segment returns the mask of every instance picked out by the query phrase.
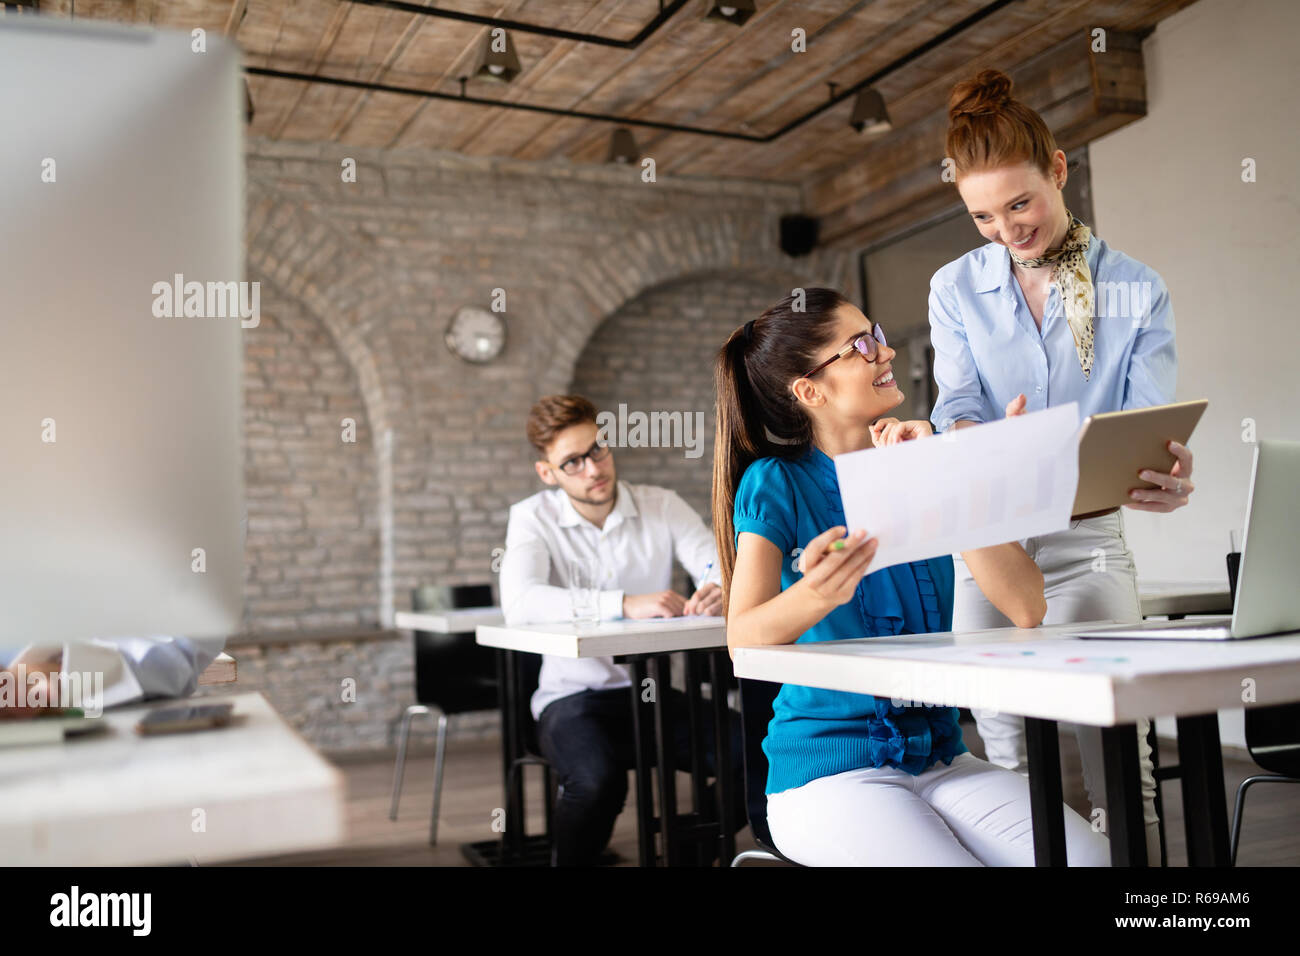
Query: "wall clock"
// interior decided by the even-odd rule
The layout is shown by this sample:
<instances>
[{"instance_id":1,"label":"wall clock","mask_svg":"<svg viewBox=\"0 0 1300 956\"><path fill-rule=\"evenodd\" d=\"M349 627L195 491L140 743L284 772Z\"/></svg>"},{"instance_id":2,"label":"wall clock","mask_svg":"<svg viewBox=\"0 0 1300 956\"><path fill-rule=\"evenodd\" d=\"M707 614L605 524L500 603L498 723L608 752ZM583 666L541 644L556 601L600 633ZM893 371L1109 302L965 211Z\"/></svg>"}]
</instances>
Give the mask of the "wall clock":
<instances>
[{"instance_id":1,"label":"wall clock","mask_svg":"<svg viewBox=\"0 0 1300 956\"><path fill-rule=\"evenodd\" d=\"M501 314L470 306L466 306L458 310L449 323L445 335L446 344L451 351L466 362L484 364L492 361L500 355L504 347L506 332L504 320Z\"/></svg>"}]
</instances>

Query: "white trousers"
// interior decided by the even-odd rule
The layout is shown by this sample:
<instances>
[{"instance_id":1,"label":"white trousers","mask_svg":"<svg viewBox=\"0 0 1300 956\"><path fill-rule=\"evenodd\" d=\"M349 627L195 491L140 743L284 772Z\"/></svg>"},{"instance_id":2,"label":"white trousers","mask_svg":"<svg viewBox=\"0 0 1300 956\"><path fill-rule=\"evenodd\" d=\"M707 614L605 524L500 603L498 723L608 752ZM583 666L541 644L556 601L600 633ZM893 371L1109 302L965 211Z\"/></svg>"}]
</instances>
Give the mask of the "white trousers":
<instances>
[{"instance_id":1,"label":"white trousers","mask_svg":"<svg viewBox=\"0 0 1300 956\"><path fill-rule=\"evenodd\" d=\"M1043 623L1049 625L1112 619L1126 624L1141 621L1135 565L1124 535L1122 511L1110 515L1072 522L1067 530L1020 541L1044 575L1047 613ZM989 762L1024 775L1028 773L1024 721L1022 716L1004 714L990 717L974 713ZM956 575L953 620L953 631L1013 626L984 596L959 555L954 557ZM1108 819L1100 727L1061 724L1073 730L1078 741L1085 789L1096 819L1104 824ZM1144 718L1137 722L1138 750L1148 863L1158 867L1160 854L1158 819L1154 806L1155 786L1151 749L1146 739L1150 721Z\"/></svg>"},{"instance_id":2,"label":"white trousers","mask_svg":"<svg viewBox=\"0 0 1300 956\"><path fill-rule=\"evenodd\" d=\"M964 753L945 766L941 761L917 776L890 767L855 770L816 779L802 786L767 796L768 822L775 845L788 858L808 866L1034 866L1033 838L1028 783L1025 777ZM1109 844L1105 837L1074 811L1064 807L1067 860L1070 866L1109 866Z\"/></svg>"}]
</instances>

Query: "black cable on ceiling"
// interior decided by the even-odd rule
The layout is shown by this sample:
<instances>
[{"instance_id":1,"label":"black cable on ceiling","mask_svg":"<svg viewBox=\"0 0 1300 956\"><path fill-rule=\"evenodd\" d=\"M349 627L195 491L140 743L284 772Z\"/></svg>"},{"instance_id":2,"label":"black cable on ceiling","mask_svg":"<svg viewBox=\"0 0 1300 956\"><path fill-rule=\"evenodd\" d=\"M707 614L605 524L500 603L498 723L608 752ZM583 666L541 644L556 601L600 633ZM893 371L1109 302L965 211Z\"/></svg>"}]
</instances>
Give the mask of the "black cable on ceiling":
<instances>
[{"instance_id":1,"label":"black cable on ceiling","mask_svg":"<svg viewBox=\"0 0 1300 956\"><path fill-rule=\"evenodd\" d=\"M660 12L632 38L624 39L560 29L506 19L483 16L464 12L424 6L399 0L347 0L347 2L388 9L409 14L423 15L503 28L509 31L535 34L559 39L626 49L635 49L658 30L691 0L675 0L665 8L663 0L659 0Z\"/></svg>"}]
</instances>

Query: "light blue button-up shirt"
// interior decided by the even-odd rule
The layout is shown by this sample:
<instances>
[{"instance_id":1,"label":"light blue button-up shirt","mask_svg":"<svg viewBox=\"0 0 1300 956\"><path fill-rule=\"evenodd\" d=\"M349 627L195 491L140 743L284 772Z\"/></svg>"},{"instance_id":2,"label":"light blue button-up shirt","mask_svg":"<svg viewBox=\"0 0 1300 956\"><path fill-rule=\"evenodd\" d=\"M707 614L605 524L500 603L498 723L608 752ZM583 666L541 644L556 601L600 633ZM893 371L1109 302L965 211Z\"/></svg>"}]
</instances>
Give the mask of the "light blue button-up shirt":
<instances>
[{"instance_id":1,"label":"light blue button-up shirt","mask_svg":"<svg viewBox=\"0 0 1300 956\"><path fill-rule=\"evenodd\" d=\"M929 314L938 397L931 419L937 431L945 431L955 421L987 422L1004 418L1005 406L1022 392L1027 398L1026 412L1077 402L1081 416L1173 402L1177 369L1173 317L1167 286L1156 272L1093 236L1085 253L1095 287L1094 358L1090 379L1084 379L1057 285L1051 285L1040 332L1012 272L1010 254L1004 246L991 242L942 267L931 279Z\"/></svg>"}]
</instances>

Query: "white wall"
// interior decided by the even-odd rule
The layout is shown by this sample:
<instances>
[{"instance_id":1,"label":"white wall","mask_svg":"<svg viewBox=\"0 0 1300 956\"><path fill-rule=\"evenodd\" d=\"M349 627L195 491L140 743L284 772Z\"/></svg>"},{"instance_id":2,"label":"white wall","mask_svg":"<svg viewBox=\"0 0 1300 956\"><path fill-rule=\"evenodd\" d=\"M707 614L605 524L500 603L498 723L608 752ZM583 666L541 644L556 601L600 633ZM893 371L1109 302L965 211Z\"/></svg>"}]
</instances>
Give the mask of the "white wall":
<instances>
[{"instance_id":1,"label":"white wall","mask_svg":"<svg viewBox=\"0 0 1300 956\"><path fill-rule=\"evenodd\" d=\"M1143 580L1224 581L1230 529L1243 527L1252 446L1243 441L1243 419L1254 419L1259 437L1300 440L1300 128L1300 59L1294 45L1300 34L1300 4L1292 0L1201 0L1160 24L1144 45L1149 115L1091 144L1095 231L1110 244L1157 269L1169 287L1176 320L1179 361L1177 400L1207 397L1210 404L1190 443L1196 456L1192 505L1169 516L1125 511L1126 528ZM1239 711L1222 715L1223 742L1242 745ZM1255 159L1257 182L1242 182L1242 161Z\"/></svg>"}]
</instances>

